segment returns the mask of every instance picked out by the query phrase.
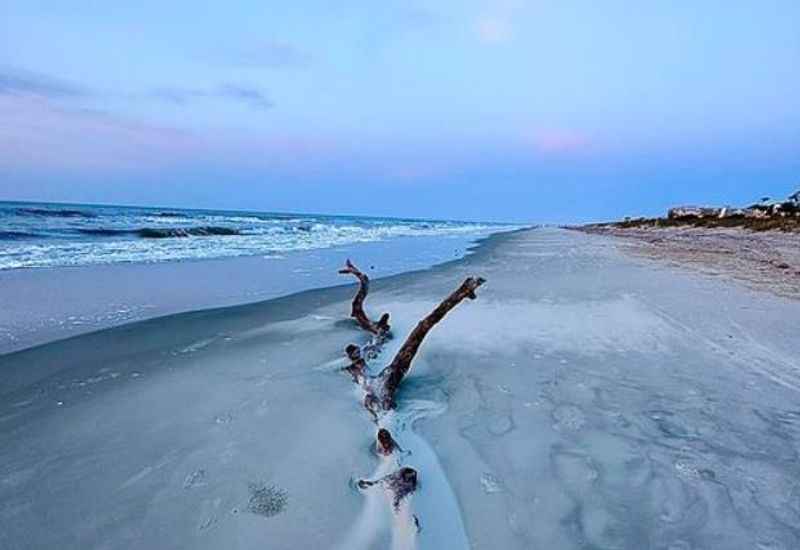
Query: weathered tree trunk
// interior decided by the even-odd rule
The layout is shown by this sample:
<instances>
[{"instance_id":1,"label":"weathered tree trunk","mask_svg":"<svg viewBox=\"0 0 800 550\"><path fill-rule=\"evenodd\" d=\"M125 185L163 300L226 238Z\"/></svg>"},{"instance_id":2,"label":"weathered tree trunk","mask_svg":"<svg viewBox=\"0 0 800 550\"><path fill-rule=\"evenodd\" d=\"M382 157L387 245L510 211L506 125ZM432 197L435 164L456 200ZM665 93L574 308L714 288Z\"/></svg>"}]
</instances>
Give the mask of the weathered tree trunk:
<instances>
[{"instance_id":1,"label":"weathered tree trunk","mask_svg":"<svg viewBox=\"0 0 800 550\"><path fill-rule=\"evenodd\" d=\"M475 291L486 281L480 277L469 277L452 293L445 299L429 314L417 324L393 359L392 363L383 370L379 376L382 383L381 406L384 410L393 409L395 405L395 394L401 382L410 369L413 360L428 332L452 309L465 299L476 299Z\"/></svg>"},{"instance_id":2,"label":"weathered tree trunk","mask_svg":"<svg viewBox=\"0 0 800 550\"><path fill-rule=\"evenodd\" d=\"M385 312L377 322L373 322L366 314L363 308L363 304L369 289L369 279L367 275L362 272L348 259L344 268L338 271L341 274L351 274L358 278L360 284L359 289L352 303L351 317L355 319L361 328L377 336L382 336L389 332L389 314Z\"/></svg>"}]
</instances>

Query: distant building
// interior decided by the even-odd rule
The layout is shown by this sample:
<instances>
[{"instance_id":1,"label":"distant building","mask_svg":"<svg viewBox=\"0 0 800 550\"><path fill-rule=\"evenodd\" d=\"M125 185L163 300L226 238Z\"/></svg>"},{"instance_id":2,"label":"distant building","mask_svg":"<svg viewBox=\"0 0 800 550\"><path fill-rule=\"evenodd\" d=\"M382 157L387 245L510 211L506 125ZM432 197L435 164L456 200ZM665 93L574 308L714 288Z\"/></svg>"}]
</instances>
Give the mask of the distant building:
<instances>
[{"instance_id":1,"label":"distant building","mask_svg":"<svg viewBox=\"0 0 800 550\"><path fill-rule=\"evenodd\" d=\"M746 216L747 213L745 209L736 207L728 207L722 210L724 211L720 215L721 218L728 217L737 217Z\"/></svg>"},{"instance_id":2,"label":"distant building","mask_svg":"<svg viewBox=\"0 0 800 550\"><path fill-rule=\"evenodd\" d=\"M728 206L724 207L682 206L674 207L668 210L668 219L675 220L692 220L706 218L738 218L742 217L751 218L796 217L800 217L800 189L782 201L774 201L767 197L763 197L759 202L743 208Z\"/></svg>"},{"instance_id":3,"label":"distant building","mask_svg":"<svg viewBox=\"0 0 800 550\"><path fill-rule=\"evenodd\" d=\"M669 219L701 218L712 217L720 217L724 209L716 207L684 206L680 206L669 209L668 214Z\"/></svg>"}]
</instances>

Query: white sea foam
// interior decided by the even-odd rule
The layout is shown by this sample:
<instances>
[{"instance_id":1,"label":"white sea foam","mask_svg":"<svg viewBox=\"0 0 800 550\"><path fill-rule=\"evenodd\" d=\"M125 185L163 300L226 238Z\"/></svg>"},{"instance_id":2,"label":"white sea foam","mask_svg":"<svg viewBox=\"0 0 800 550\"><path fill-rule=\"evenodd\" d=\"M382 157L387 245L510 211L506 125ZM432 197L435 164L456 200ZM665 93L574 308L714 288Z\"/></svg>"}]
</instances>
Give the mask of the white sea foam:
<instances>
[{"instance_id":1,"label":"white sea foam","mask_svg":"<svg viewBox=\"0 0 800 550\"><path fill-rule=\"evenodd\" d=\"M0 245L0 269L6 269L202 259L255 255L272 255L302 250L322 249L358 243L382 241L401 237L485 235L512 227L482 223L317 216L293 216L240 213L182 211L155 212L119 207L83 207L84 216L42 215L43 209L36 209L34 215L28 209L3 205L0 209L0 230L8 237Z\"/></svg>"}]
</instances>

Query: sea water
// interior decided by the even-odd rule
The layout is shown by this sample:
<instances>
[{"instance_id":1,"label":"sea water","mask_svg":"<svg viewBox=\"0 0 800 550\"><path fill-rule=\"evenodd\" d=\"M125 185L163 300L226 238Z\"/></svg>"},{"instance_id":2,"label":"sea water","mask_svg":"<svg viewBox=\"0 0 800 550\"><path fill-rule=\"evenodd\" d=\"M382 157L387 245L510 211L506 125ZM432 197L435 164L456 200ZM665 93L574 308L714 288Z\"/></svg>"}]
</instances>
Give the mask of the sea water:
<instances>
[{"instance_id":1,"label":"sea water","mask_svg":"<svg viewBox=\"0 0 800 550\"><path fill-rule=\"evenodd\" d=\"M324 215L112 206L0 202L0 270L6 269L206 259L258 255L280 255L291 251L323 249L356 243L385 241L400 237L486 234L503 229L503 225L471 222Z\"/></svg>"},{"instance_id":2,"label":"sea water","mask_svg":"<svg viewBox=\"0 0 800 550\"><path fill-rule=\"evenodd\" d=\"M374 278L420 269L465 256L474 241L491 233L512 228L504 225L468 222L154 208L25 203L0 203L0 334L0 353L13 351L90 331L172 313L255 302L309 289L353 282L336 272L349 257Z\"/></svg>"}]
</instances>

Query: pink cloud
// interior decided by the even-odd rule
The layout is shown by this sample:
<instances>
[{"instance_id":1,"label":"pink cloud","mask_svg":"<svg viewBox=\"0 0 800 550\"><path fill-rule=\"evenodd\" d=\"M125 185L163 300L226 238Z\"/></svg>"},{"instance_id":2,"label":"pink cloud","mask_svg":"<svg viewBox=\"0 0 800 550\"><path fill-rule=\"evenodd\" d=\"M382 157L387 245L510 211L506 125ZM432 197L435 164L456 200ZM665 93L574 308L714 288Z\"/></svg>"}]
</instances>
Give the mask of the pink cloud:
<instances>
[{"instance_id":1,"label":"pink cloud","mask_svg":"<svg viewBox=\"0 0 800 550\"><path fill-rule=\"evenodd\" d=\"M119 115L78 108L64 108L58 103L38 95L26 94L0 95L0 168L42 172L68 171L102 173L147 171L196 166L208 163L220 165L274 170L283 173L306 173L353 155L345 155L340 145L334 140L324 137L273 134L265 135L233 129L210 129L200 132L133 120Z\"/></svg>"},{"instance_id":2,"label":"pink cloud","mask_svg":"<svg viewBox=\"0 0 800 550\"><path fill-rule=\"evenodd\" d=\"M205 146L198 137L180 130L132 121L106 113L83 109L65 109L40 95L0 95L0 119L4 120L0 128L0 167L18 167L42 170L79 169L107 169L161 166L199 155Z\"/></svg>"},{"instance_id":3,"label":"pink cloud","mask_svg":"<svg viewBox=\"0 0 800 550\"><path fill-rule=\"evenodd\" d=\"M537 151L544 154L567 154L582 151L588 149L592 144L590 138L585 134L578 132L566 130L542 130L534 133L525 140L530 142Z\"/></svg>"}]
</instances>

